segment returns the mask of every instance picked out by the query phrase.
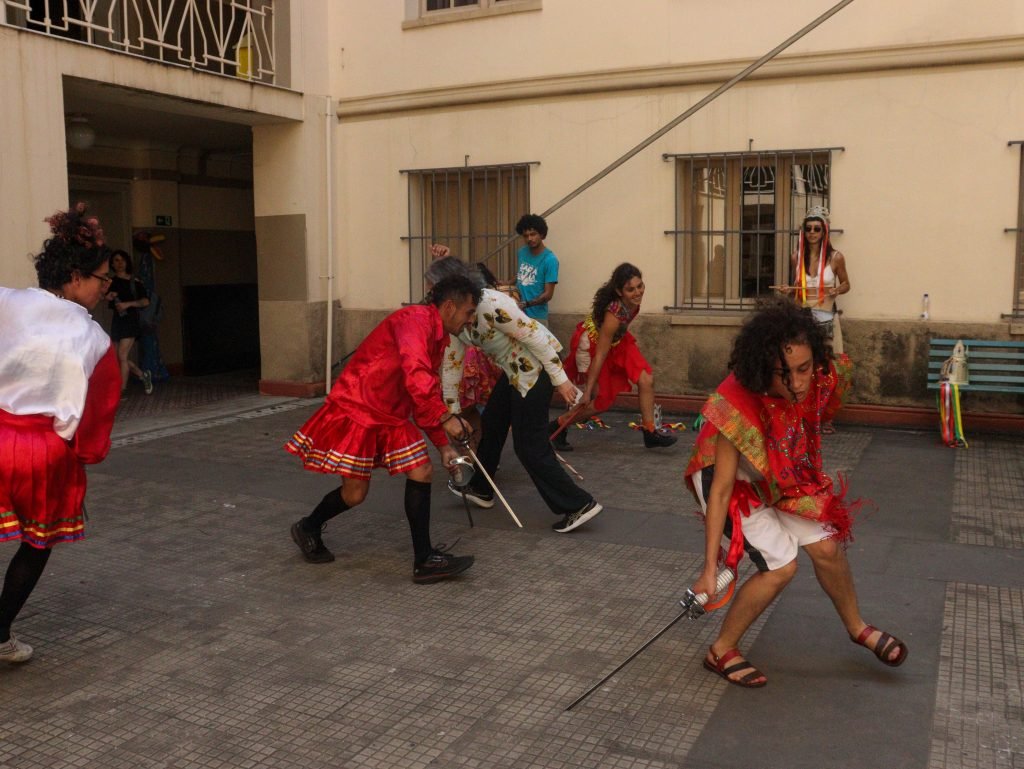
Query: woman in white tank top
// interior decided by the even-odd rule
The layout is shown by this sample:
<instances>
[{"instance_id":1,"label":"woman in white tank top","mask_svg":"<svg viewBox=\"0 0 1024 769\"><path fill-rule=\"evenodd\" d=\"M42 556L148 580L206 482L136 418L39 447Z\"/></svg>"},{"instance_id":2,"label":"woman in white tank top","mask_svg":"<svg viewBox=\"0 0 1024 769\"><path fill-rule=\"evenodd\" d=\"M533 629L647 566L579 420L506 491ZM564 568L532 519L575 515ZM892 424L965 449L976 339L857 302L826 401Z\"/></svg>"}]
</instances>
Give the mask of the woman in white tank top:
<instances>
[{"instance_id":1,"label":"woman in white tank top","mask_svg":"<svg viewBox=\"0 0 1024 769\"><path fill-rule=\"evenodd\" d=\"M833 351L838 355L844 352L839 313L836 307L836 296L850 292L850 283L844 255L832 247L829 236L829 211L820 205L809 209L800 229L798 248L791 256L792 282L785 290L804 306L810 307L821 322L831 322Z\"/></svg>"}]
</instances>

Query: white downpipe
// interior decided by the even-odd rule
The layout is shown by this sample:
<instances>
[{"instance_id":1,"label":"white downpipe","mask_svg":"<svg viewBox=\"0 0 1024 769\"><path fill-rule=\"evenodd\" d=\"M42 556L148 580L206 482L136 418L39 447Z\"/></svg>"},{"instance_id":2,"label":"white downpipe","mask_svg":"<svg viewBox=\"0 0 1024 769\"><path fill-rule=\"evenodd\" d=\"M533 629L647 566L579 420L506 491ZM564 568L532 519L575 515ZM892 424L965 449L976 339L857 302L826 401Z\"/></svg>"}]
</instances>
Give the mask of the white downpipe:
<instances>
[{"instance_id":1,"label":"white downpipe","mask_svg":"<svg viewBox=\"0 0 1024 769\"><path fill-rule=\"evenodd\" d=\"M325 153L326 175L326 263L327 294L325 372L325 394L329 393L332 384L333 314L334 272L333 223L333 184L332 161L332 114L331 97L327 95L325 114Z\"/></svg>"}]
</instances>

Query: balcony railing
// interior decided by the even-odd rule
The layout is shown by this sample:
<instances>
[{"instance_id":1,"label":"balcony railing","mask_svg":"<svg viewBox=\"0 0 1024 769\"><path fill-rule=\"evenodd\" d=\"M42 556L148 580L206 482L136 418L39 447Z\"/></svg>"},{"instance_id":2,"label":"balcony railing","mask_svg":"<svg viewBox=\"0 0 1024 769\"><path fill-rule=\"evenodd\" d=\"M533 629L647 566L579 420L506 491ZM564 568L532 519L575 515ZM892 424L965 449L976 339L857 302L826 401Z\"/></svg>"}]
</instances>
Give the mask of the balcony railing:
<instances>
[{"instance_id":1,"label":"balcony railing","mask_svg":"<svg viewBox=\"0 0 1024 769\"><path fill-rule=\"evenodd\" d=\"M0 0L0 23L176 65L262 83L276 83L273 0Z\"/></svg>"}]
</instances>

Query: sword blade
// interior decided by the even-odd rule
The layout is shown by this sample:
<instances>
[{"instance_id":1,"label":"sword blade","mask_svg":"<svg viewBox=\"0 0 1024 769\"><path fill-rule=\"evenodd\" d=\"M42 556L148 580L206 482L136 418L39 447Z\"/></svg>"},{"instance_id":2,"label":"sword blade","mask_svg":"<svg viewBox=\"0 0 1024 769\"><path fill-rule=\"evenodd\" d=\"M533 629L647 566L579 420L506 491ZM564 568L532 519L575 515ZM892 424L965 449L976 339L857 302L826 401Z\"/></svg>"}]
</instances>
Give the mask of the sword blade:
<instances>
[{"instance_id":1,"label":"sword blade","mask_svg":"<svg viewBox=\"0 0 1024 769\"><path fill-rule=\"evenodd\" d=\"M557 452L554 452L557 459L580 481L584 480L583 476L569 463Z\"/></svg>"},{"instance_id":2,"label":"sword blade","mask_svg":"<svg viewBox=\"0 0 1024 769\"><path fill-rule=\"evenodd\" d=\"M552 441L571 424L575 421L575 418L584 407L586 403L580 403L569 411L564 417L565 421L563 423L559 418L559 427L548 437Z\"/></svg>"},{"instance_id":3,"label":"sword blade","mask_svg":"<svg viewBox=\"0 0 1024 769\"><path fill-rule=\"evenodd\" d=\"M491 486L495 493L499 498L518 527L523 529L523 526L485 468L483 466L472 448L467 448L470 455L485 478Z\"/></svg>"},{"instance_id":4,"label":"sword blade","mask_svg":"<svg viewBox=\"0 0 1024 769\"><path fill-rule=\"evenodd\" d=\"M584 700L605 683L613 676L621 670L685 616L687 616L689 609L683 611L628 657L614 669L575 700L565 709L566 712L570 711L577 705Z\"/></svg>"}]
</instances>

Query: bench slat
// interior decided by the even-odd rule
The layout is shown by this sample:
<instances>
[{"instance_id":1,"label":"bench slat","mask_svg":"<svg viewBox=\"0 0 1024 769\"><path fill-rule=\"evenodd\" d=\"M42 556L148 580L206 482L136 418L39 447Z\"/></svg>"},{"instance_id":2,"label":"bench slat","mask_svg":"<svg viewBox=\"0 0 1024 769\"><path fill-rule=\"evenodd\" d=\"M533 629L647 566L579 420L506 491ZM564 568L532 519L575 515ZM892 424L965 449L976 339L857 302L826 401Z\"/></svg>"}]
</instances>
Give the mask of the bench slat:
<instances>
[{"instance_id":1,"label":"bench slat","mask_svg":"<svg viewBox=\"0 0 1024 769\"><path fill-rule=\"evenodd\" d=\"M1024 341L1001 341L985 340L959 339L931 339L930 344L934 346L944 346L953 347L958 341L967 346L993 347L1024 348Z\"/></svg>"},{"instance_id":2,"label":"bench slat","mask_svg":"<svg viewBox=\"0 0 1024 769\"><path fill-rule=\"evenodd\" d=\"M1011 373L1019 372L1024 373L1024 364L1006 365L1002 365L991 363L980 363L968 361L968 370L972 376L975 372L996 371ZM935 361L929 362L929 370L941 370L943 362Z\"/></svg>"},{"instance_id":3,"label":"bench slat","mask_svg":"<svg viewBox=\"0 0 1024 769\"><path fill-rule=\"evenodd\" d=\"M967 355L968 359L995 359L1018 360L1024 360L1024 351L1020 352L1009 352L995 351L991 349L973 350L969 348ZM933 348L929 352L929 357L934 358L949 358L952 354L952 350L937 350Z\"/></svg>"},{"instance_id":4,"label":"bench slat","mask_svg":"<svg viewBox=\"0 0 1024 769\"><path fill-rule=\"evenodd\" d=\"M1013 393L1019 393L1024 394L1024 385L1016 386L999 386L977 385L960 385L960 391L981 391L990 392ZM926 389L933 390L938 390L938 383L929 383Z\"/></svg>"}]
</instances>

